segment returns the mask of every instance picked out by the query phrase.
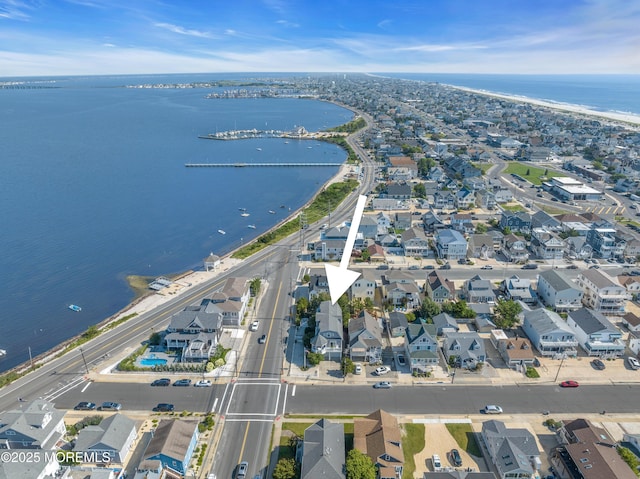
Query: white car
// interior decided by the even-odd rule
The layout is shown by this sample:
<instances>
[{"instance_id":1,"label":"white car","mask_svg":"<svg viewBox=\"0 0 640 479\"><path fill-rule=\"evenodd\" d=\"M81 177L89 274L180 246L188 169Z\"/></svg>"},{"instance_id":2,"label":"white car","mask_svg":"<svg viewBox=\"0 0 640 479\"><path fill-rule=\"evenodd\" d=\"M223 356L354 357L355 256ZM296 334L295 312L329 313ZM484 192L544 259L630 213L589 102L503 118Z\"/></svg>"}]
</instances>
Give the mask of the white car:
<instances>
[{"instance_id":1,"label":"white car","mask_svg":"<svg viewBox=\"0 0 640 479\"><path fill-rule=\"evenodd\" d=\"M383 366L376 368L375 373L375 374L379 376L389 373L392 370L387 366Z\"/></svg>"},{"instance_id":2,"label":"white car","mask_svg":"<svg viewBox=\"0 0 640 479\"><path fill-rule=\"evenodd\" d=\"M480 268L483 270L491 270L493 269L492 265L485 265Z\"/></svg>"},{"instance_id":3,"label":"white car","mask_svg":"<svg viewBox=\"0 0 640 479\"><path fill-rule=\"evenodd\" d=\"M199 380L199 381L195 383L195 387L211 387L212 385L211 381L209 380Z\"/></svg>"},{"instance_id":4,"label":"white car","mask_svg":"<svg viewBox=\"0 0 640 479\"><path fill-rule=\"evenodd\" d=\"M434 472L438 472L442 470L442 466L440 458L438 454L433 454L432 457L432 463Z\"/></svg>"},{"instance_id":5,"label":"white car","mask_svg":"<svg viewBox=\"0 0 640 479\"><path fill-rule=\"evenodd\" d=\"M484 409L485 414L501 414L503 411L501 407L496 405L486 405Z\"/></svg>"},{"instance_id":6,"label":"white car","mask_svg":"<svg viewBox=\"0 0 640 479\"><path fill-rule=\"evenodd\" d=\"M358 375L362 374L363 370L362 364L360 363L356 363L355 366L354 372L357 376Z\"/></svg>"},{"instance_id":7,"label":"white car","mask_svg":"<svg viewBox=\"0 0 640 479\"><path fill-rule=\"evenodd\" d=\"M628 364L631 369L636 370L640 369L640 361L634 357L629 356L627 359Z\"/></svg>"},{"instance_id":8,"label":"white car","mask_svg":"<svg viewBox=\"0 0 640 479\"><path fill-rule=\"evenodd\" d=\"M250 326L250 330L253 331L257 331L259 326L259 321L253 321Z\"/></svg>"}]
</instances>

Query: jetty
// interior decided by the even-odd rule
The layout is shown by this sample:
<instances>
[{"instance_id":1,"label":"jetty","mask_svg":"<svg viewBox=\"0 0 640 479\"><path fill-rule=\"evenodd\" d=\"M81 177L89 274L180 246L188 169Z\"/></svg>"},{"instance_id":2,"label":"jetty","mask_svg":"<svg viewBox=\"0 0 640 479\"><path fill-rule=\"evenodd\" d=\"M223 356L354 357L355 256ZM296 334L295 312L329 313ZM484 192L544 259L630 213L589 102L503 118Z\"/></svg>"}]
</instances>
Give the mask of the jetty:
<instances>
[{"instance_id":1,"label":"jetty","mask_svg":"<svg viewBox=\"0 0 640 479\"><path fill-rule=\"evenodd\" d=\"M339 136L347 136L347 133L341 132L309 132L302 126L297 126L288 131L274 130L261 130L255 129L233 130L224 131L202 135L197 138L211 140L221 140L223 141L262 138L280 138L306 140L329 138Z\"/></svg>"},{"instance_id":2,"label":"jetty","mask_svg":"<svg viewBox=\"0 0 640 479\"><path fill-rule=\"evenodd\" d=\"M343 163L331 162L333 163L317 162L307 162L303 163L295 162L271 162L267 163L262 162L258 163L186 163L185 167L191 168L214 167L235 167L239 168L244 167L329 167L338 167L343 165Z\"/></svg>"}]
</instances>

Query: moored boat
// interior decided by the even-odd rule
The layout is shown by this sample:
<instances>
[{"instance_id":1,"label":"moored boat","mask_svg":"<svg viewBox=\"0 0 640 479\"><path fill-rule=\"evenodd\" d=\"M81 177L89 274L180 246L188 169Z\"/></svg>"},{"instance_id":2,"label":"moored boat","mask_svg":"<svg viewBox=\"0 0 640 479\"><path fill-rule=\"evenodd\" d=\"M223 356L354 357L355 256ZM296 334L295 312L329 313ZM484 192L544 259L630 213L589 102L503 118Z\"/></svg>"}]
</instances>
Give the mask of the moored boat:
<instances>
[{"instance_id":1,"label":"moored boat","mask_svg":"<svg viewBox=\"0 0 640 479\"><path fill-rule=\"evenodd\" d=\"M68 308L73 311L78 312L79 312L83 309L79 306L74 304L70 304Z\"/></svg>"},{"instance_id":2,"label":"moored boat","mask_svg":"<svg viewBox=\"0 0 640 479\"><path fill-rule=\"evenodd\" d=\"M219 234L225 235L226 233L224 230L220 229L218 231Z\"/></svg>"},{"instance_id":3,"label":"moored boat","mask_svg":"<svg viewBox=\"0 0 640 479\"><path fill-rule=\"evenodd\" d=\"M6 350L2 349L0 349L0 358L6 356L6 352L7 354Z\"/></svg>"},{"instance_id":4,"label":"moored boat","mask_svg":"<svg viewBox=\"0 0 640 479\"><path fill-rule=\"evenodd\" d=\"M268 214L275 214L275 211L271 210L267 211L270 213Z\"/></svg>"},{"instance_id":5,"label":"moored boat","mask_svg":"<svg viewBox=\"0 0 640 479\"><path fill-rule=\"evenodd\" d=\"M251 224L247 226L249 227L247 228L256 229L256 226L252 224Z\"/></svg>"},{"instance_id":6,"label":"moored boat","mask_svg":"<svg viewBox=\"0 0 640 479\"><path fill-rule=\"evenodd\" d=\"M245 212L241 214L242 217L246 217L250 216L250 214Z\"/></svg>"}]
</instances>

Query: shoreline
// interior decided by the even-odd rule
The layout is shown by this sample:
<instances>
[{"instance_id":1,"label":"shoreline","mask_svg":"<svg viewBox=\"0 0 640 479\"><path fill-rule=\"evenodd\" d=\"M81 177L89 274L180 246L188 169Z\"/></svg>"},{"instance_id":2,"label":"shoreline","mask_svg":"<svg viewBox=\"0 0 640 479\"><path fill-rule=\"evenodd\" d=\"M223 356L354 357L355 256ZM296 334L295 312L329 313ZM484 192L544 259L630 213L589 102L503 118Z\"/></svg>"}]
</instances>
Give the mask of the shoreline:
<instances>
[{"instance_id":1,"label":"shoreline","mask_svg":"<svg viewBox=\"0 0 640 479\"><path fill-rule=\"evenodd\" d=\"M576 114L589 117L596 117L616 123L622 123L626 126L632 126L637 129L640 128L640 115L629 113L606 111L604 112L590 109L583 106L566 103L561 103L545 100L540 100L524 96L496 93L489 91L448 84L441 84L441 85L458 90L519 103L524 103L567 113Z\"/></svg>"}]
</instances>

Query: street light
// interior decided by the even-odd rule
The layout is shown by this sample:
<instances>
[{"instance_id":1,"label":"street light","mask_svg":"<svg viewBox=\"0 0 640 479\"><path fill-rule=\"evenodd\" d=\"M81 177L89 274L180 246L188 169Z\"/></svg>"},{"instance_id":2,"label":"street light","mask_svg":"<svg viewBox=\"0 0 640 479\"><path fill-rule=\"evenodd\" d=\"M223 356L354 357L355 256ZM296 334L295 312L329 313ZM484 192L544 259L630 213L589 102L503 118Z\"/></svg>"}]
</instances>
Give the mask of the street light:
<instances>
[{"instance_id":1,"label":"street light","mask_svg":"<svg viewBox=\"0 0 640 479\"><path fill-rule=\"evenodd\" d=\"M86 373L89 374L89 372L85 357L83 353L83 352L82 348L79 348L80 353L86 370Z\"/></svg>"}]
</instances>

